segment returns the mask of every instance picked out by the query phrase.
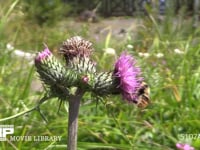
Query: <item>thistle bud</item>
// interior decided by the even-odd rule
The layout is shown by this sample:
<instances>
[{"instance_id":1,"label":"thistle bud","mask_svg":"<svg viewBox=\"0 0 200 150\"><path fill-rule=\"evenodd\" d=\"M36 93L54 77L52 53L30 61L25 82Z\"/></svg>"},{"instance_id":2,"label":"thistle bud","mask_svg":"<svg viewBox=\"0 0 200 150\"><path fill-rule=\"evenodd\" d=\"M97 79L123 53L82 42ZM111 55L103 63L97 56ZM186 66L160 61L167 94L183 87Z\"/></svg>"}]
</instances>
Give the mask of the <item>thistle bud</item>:
<instances>
[{"instance_id":1,"label":"thistle bud","mask_svg":"<svg viewBox=\"0 0 200 150\"><path fill-rule=\"evenodd\" d=\"M96 73L96 66L95 62L91 61L88 57L75 57L70 61L69 62L68 67L71 68L76 71L80 73L88 74L89 73Z\"/></svg>"},{"instance_id":2,"label":"thistle bud","mask_svg":"<svg viewBox=\"0 0 200 150\"><path fill-rule=\"evenodd\" d=\"M94 93L97 95L101 96L105 96L110 94L114 94L118 93L117 90L116 85L114 81L112 72L102 72L100 73L95 75L94 78L93 84L93 88L92 88Z\"/></svg>"},{"instance_id":3,"label":"thistle bud","mask_svg":"<svg viewBox=\"0 0 200 150\"><path fill-rule=\"evenodd\" d=\"M49 86L51 90L53 86L54 91L57 91L65 89L68 87L76 85L78 83L79 79L78 75L72 70L68 69L67 71L64 66L59 62L58 61L49 50L50 49L46 48L36 56L35 61L35 65L42 81L48 86Z\"/></svg>"}]
</instances>

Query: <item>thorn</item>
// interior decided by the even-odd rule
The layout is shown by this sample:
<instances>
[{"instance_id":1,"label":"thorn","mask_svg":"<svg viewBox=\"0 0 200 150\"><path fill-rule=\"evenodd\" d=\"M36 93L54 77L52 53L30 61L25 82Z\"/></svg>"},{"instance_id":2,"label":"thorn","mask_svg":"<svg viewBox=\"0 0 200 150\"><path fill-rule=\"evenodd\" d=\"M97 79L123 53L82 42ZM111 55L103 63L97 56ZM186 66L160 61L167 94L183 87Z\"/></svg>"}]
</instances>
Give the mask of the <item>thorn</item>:
<instances>
[{"instance_id":1,"label":"thorn","mask_svg":"<svg viewBox=\"0 0 200 150\"><path fill-rule=\"evenodd\" d=\"M39 106L35 109L39 112L39 113L43 120L47 123L48 123L48 121L44 114L42 113Z\"/></svg>"}]
</instances>

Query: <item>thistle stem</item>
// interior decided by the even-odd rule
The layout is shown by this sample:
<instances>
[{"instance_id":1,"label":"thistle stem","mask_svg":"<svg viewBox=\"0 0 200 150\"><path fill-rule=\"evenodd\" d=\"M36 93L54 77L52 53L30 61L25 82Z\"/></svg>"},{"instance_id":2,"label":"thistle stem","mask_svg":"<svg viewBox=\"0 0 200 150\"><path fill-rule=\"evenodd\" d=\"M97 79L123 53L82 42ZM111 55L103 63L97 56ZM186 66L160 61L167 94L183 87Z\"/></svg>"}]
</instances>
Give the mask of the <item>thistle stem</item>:
<instances>
[{"instance_id":1,"label":"thistle stem","mask_svg":"<svg viewBox=\"0 0 200 150\"><path fill-rule=\"evenodd\" d=\"M78 89L77 90L75 94L76 95L71 95L69 99L69 108L68 125L68 142L67 146L68 148L66 149L71 150L76 150L77 148L77 140L78 124L78 117L80 102L84 93L84 92Z\"/></svg>"}]
</instances>

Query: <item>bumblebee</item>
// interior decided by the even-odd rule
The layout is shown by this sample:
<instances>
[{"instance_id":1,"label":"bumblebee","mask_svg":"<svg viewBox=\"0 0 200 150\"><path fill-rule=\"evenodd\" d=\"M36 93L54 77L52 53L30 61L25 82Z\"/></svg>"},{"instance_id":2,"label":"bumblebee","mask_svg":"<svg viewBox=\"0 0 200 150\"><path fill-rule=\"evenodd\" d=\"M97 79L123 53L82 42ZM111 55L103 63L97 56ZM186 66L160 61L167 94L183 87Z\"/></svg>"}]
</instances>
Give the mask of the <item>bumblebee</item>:
<instances>
[{"instance_id":1,"label":"bumblebee","mask_svg":"<svg viewBox=\"0 0 200 150\"><path fill-rule=\"evenodd\" d=\"M140 108L144 109L145 108L149 105L150 101L150 89L148 85L146 84L148 83L143 82L142 81L141 86L138 91L137 105L136 103L136 105Z\"/></svg>"}]
</instances>

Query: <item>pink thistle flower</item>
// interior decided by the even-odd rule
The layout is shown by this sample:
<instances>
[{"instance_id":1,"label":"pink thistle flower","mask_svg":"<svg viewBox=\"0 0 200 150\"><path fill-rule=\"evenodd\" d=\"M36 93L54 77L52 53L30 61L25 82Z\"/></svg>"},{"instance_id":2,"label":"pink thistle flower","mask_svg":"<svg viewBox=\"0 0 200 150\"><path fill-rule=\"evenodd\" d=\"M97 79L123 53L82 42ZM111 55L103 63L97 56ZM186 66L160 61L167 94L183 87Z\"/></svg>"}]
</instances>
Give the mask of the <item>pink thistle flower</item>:
<instances>
[{"instance_id":1,"label":"pink thistle flower","mask_svg":"<svg viewBox=\"0 0 200 150\"><path fill-rule=\"evenodd\" d=\"M132 56L125 53L122 53L115 64L114 76L116 77L119 83L119 88L123 96L123 98L130 102L138 103L137 102L137 93L143 79L144 78L139 77L140 73L141 75L140 68L135 66L136 62L134 58Z\"/></svg>"},{"instance_id":2,"label":"pink thistle flower","mask_svg":"<svg viewBox=\"0 0 200 150\"><path fill-rule=\"evenodd\" d=\"M192 148L189 144L177 143L176 146L178 150L195 150L193 146Z\"/></svg>"},{"instance_id":3,"label":"pink thistle flower","mask_svg":"<svg viewBox=\"0 0 200 150\"><path fill-rule=\"evenodd\" d=\"M42 52L39 52L35 59L35 63L39 63L49 57L53 55L52 54L48 48L47 46Z\"/></svg>"}]
</instances>

